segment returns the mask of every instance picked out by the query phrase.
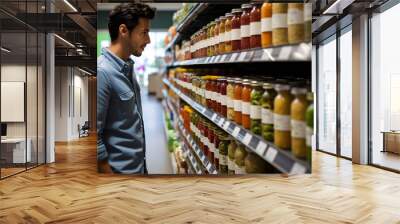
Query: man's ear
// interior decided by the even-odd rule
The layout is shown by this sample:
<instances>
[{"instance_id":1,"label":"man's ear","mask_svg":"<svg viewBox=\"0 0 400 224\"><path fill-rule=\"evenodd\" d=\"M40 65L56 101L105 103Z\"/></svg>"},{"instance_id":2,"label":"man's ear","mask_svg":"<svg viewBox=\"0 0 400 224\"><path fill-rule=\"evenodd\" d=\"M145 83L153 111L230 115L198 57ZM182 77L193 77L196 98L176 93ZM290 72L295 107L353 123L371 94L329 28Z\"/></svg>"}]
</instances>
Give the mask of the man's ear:
<instances>
[{"instance_id":1,"label":"man's ear","mask_svg":"<svg viewBox=\"0 0 400 224\"><path fill-rule=\"evenodd\" d=\"M128 30L125 24L121 24L119 27L119 33L122 35L127 35L129 31Z\"/></svg>"}]
</instances>

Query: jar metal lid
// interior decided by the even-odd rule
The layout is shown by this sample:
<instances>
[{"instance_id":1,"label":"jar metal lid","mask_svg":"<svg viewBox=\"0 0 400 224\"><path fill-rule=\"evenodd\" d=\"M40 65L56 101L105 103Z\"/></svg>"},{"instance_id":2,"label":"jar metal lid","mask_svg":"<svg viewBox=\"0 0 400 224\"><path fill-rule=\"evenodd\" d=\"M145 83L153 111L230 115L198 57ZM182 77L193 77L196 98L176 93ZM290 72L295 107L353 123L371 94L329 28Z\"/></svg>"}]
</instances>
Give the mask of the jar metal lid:
<instances>
[{"instance_id":1,"label":"jar metal lid","mask_svg":"<svg viewBox=\"0 0 400 224\"><path fill-rule=\"evenodd\" d=\"M242 13L243 10L239 8L235 8L237 9L233 9L232 12L233 13Z\"/></svg>"}]
</instances>

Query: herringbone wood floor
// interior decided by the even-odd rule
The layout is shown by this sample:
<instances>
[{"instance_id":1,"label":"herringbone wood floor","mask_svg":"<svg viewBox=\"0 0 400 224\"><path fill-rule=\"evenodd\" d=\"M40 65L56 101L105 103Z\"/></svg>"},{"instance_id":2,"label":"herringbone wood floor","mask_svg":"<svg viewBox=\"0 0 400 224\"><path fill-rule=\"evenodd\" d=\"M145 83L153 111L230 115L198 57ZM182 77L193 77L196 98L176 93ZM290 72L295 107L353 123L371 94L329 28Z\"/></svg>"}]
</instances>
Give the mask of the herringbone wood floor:
<instances>
[{"instance_id":1,"label":"herringbone wood floor","mask_svg":"<svg viewBox=\"0 0 400 224\"><path fill-rule=\"evenodd\" d=\"M322 223L400 223L400 175L367 166L352 165L350 161L340 159L321 153L313 153L313 174L286 178L278 175L228 178L190 177L169 177L165 176L149 177L114 176L97 173L95 164L96 148L94 137L75 142L57 145L57 160L55 164L40 167L7 179L0 181L0 223L174 223Z\"/></svg>"}]
</instances>

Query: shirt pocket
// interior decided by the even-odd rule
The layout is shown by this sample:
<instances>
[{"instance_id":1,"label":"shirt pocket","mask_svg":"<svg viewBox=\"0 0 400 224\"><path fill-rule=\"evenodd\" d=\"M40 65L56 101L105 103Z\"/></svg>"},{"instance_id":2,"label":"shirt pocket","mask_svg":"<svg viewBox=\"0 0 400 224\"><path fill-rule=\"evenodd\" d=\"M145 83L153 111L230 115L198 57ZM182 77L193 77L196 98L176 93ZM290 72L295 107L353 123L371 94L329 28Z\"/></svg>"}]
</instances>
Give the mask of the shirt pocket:
<instances>
[{"instance_id":1,"label":"shirt pocket","mask_svg":"<svg viewBox=\"0 0 400 224\"><path fill-rule=\"evenodd\" d=\"M126 91L121 93L117 93L118 95L118 100L119 108L120 112L124 117L128 115L132 115L135 105L135 95L133 91L131 90Z\"/></svg>"}]
</instances>

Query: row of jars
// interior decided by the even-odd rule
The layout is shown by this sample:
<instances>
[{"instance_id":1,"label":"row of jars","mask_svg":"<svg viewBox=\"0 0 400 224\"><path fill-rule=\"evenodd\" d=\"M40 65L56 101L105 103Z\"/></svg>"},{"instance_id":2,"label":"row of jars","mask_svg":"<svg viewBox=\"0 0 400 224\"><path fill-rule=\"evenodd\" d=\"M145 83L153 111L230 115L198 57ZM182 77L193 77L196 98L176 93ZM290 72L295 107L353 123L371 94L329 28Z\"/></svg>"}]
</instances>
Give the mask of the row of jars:
<instances>
[{"instance_id":1,"label":"row of jars","mask_svg":"<svg viewBox=\"0 0 400 224\"><path fill-rule=\"evenodd\" d=\"M210 162L215 166L219 174L236 174L259 173L273 173L278 172L270 164L244 146L243 144L231 138L228 134L195 111L191 115L190 131L191 135L195 142L207 157Z\"/></svg>"},{"instance_id":2,"label":"row of jars","mask_svg":"<svg viewBox=\"0 0 400 224\"><path fill-rule=\"evenodd\" d=\"M264 48L288 44L293 44L311 40L311 3L253 3L251 4L243 4L240 8L236 8L206 25L190 37L190 41L183 42L182 48L184 49L185 59L189 59L209 56L213 56L236 51L262 47Z\"/></svg>"},{"instance_id":3,"label":"row of jars","mask_svg":"<svg viewBox=\"0 0 400 224\"><path fill-rule=\"evenodd\" d=\"M312 93L308 92L303 81L291 82L283 79L279 80L275 80L271 78L267 78L256 80L216 76L196 76L191 73L178 73L178 78L177 83L183 93L209 109L249 130L255 134L260 135L266 140L272 142L281 149L290 150L297 158L310 160L311 137L313 132L312 118L307 120L306 115L308 107L312 104Z\"/></svg>"}]
</instances>

